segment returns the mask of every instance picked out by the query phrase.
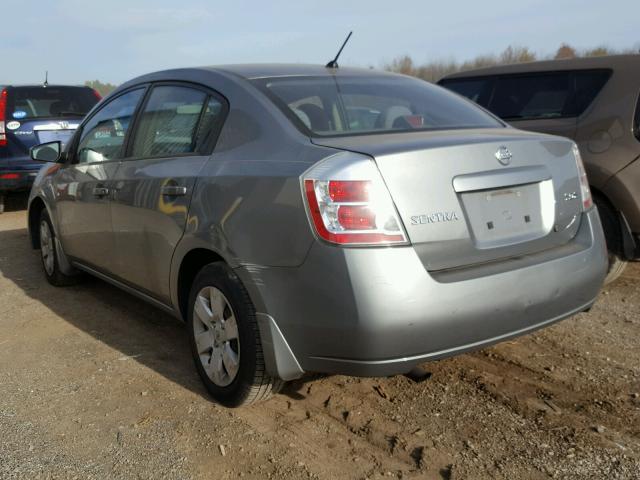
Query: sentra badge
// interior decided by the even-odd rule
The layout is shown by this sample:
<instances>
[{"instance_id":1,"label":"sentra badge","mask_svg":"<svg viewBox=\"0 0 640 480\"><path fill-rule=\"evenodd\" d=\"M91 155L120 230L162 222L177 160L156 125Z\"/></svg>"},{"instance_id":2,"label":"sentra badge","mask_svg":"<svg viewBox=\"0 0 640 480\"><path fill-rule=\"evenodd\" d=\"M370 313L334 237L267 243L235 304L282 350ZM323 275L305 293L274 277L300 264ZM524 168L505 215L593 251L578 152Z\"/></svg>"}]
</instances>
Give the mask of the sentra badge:
<instances>
[{"instance_id":1,"label":"sentra badge","mask_svg":"<svg viewBox=\"0 0 640 480\"><path fill-rule=\"evenodd\" d=\"M446 222L456 221L460 219L456 212L436 212L436 213L411 216L411 224L414 225L426 224Z\"/></svg>"}]
</instances>

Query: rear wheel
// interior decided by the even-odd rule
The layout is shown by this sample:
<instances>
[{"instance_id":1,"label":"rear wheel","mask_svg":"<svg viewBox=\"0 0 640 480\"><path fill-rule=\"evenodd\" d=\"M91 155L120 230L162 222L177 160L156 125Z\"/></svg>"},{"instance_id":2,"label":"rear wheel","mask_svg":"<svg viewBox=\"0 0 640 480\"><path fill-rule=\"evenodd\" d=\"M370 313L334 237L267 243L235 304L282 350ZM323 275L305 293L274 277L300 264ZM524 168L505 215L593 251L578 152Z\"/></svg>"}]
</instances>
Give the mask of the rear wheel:
<instances>
[{"instance_id":1,"label":"rear wheel","mask_svg":"<svg viewBox=\"0 0 640 480\"><path fill-rule=\"evenodd\" d=\"M43 208L40 214L39 231L40 248L42 265L46 277L49 283L55 286L67 286L77 283L78 279L77 275L70 276L65 274L60 270L59 263L59 254L56 239L50 218L46 209Z\"/></svg>"},{"instance_id":2,"label":"rear wheel","mask_svg":"<svg viewBox=\"0 0 640 480\"><path fill-rule=\"evenodd\" d=\"M607 275L605 279L605 284L613 283L624 271L628 263L622 255L623 249L622 230L618 216L612 205L604 198L594 196L594 201L598 209L607 245L608 252L609 264Z\"/></svg>"},{"instance_id":3,"label":"rear wheel","mask_svg":"<svg viewBox=\"0 0 640 480\"><path fill-rule=\"evenodd\" d=\"M192 287L189 301L188 328L192 353L197 371L206 387L215 400L226 406L235 407L267 399L281 388L284 382L267 374L265 366L260 336L255 314L255 309L245 289L233 271L223 263L218 262L207 265L199 272Z\"/></svg>"}]
</instances>

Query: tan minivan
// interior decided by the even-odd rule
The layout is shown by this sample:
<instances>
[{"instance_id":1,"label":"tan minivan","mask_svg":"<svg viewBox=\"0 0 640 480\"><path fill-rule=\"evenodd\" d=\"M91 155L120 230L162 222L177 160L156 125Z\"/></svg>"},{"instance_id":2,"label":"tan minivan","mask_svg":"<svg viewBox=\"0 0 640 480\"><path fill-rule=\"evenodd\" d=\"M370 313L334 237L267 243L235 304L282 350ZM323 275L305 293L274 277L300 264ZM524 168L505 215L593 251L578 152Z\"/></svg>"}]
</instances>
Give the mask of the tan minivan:
<instances>
[{"instance_id":1,"label":"tan minivan","mask_svg":"<svg viewBox=\"0 0 640 480\"><path fill-rule=\"evenodd\" d=\"M454 74L440 80L439 84L476 102L517 128L563 136L573 139L578 145L585 163L594 198L600 213L609 249L610 266L607 281L612 281L621 274L628 261L640 258L640 54L544 61L488 68Z\"/></svg>"}]
</instances>

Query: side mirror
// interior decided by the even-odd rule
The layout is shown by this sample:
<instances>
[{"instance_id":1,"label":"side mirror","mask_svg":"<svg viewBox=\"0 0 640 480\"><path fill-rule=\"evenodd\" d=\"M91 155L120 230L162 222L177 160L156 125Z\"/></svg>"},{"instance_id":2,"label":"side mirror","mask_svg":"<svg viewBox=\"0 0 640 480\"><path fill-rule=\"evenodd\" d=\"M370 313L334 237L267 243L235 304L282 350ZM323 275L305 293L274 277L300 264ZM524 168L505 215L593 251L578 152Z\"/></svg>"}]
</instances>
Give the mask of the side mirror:
<instances>
[{"instance_id":1,"label":"side mirror","mask_svg":"<svg viewBox=\"0 0 640 480\"><path fill-rule=\"evenodd\" d=\"M54 141L35 146L30 149L30 156L33 160L37 161L46 162L50 162L54 163L59 161L61 157L61 153L62 147L60 141Z\"/></svg>"}]
</instances>

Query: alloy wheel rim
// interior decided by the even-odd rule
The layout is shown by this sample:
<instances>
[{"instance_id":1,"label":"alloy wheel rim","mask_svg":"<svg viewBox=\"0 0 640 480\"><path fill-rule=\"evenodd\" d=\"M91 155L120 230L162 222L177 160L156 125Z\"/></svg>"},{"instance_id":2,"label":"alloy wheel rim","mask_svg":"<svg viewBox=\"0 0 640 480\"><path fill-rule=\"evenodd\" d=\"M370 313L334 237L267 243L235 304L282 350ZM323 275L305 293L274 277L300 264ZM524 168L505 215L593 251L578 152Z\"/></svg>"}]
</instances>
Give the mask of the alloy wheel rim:
<instances>
[{"instance_id":1,"label":"alloy wheel rim","mask_svg":"<svg viewBox=\"0 0 640 480\"><path fill-rule=\"evenodd\" d=\"M204 287L195 297L193 330L198 357L209 379L217 386L224 387L232 383L238 374L240 357L240 344L236 317L230 304L224 294L215 287Z\"/></svg>"},{"instance_id":2,"label":"alloy wheel rim","mask_svg":"<svg viewBox=\"0 0 640 480\"><path fill-rule=\"evenodd\" d=\"M40 225L40 243L42 260L45 270L48 275L52 275L54 270L54 256L55 254L53 240L49 226L46 221L42 221Z\"/></svg>"}]
</instances>

